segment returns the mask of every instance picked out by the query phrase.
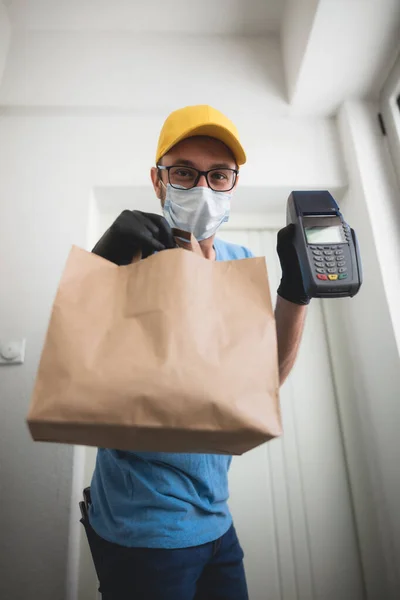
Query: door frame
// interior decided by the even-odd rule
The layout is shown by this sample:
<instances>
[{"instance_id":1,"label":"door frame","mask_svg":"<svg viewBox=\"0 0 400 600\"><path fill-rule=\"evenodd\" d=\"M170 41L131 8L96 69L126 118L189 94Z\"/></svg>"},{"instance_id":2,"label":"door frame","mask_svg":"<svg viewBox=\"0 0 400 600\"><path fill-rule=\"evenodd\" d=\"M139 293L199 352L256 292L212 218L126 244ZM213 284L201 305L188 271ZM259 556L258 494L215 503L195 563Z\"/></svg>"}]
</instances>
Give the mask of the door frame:
<instances>
[{"instance_id":1,"label":"door frame","mask_svg":"<svg viewBox=\"0 0 400 600\"><path fill-rule=\"evenodd\" d=\"M94 569L90 575L91 584L89 583L88 574L81 566L88 564L87 557L82 554L89 552L84 530L79 521L80 517L78 504L81 499L83 488L87 485L88 477L88 468L92 468L93 460L88 466L86 448L81 446L75 446L73 461L73 478L71 496L70 528L67 581L67 600L88 600L87 589L93 585L93 595L92 600L97 600L101 597L97 590L97 580ZM242 213L233 214L228 222L224 226L224 231L249 230L277 231L285 225L286 217L284 209L279 213ZM337 395L336 376L335 369L337 364L331 360L331 369L335 393L336 407L339 419L343 418ZM349 480L349 487L351 503L354 509L354 501L352 493L351 476L348 465L346 441L341 435L345 458L345 466ZM326 312L323 306L322 315L329 352L336 352L336 348L332 347L329 330L326 325ZM93 231L93 223L99 222L97 218L92 220L91 237L97 233ZM354 519L355 528L358 524Z\"/></svg>"}]
</instances>

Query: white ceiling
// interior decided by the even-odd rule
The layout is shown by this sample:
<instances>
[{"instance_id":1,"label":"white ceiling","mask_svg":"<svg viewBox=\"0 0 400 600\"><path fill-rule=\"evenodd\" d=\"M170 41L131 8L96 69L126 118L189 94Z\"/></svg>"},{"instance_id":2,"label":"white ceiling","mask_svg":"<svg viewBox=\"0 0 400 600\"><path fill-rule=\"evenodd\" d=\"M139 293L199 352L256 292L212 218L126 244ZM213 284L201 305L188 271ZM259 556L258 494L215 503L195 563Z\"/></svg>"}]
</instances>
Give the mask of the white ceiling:
<instances>
[{"instance_id":1,"label":"white ceiling","mask_svg":"<svg viewBox=\"0 0 400 600\"><path fill-rule=\"evenodd\" d=\"M7 7L12 26L19 29L64 31L68 30L79 31L130 31L137 32L156 31L181 32L197 34L230 34L259 35L267 33L277 33L280 29L285 0L126 0L3 0L3 4Z\"/></svg>"},{"instance_id":2,"label":"white ceiling","mask_svg":"<svg viewBox=\"0 0 400 600\"><path fill-rule=\"evenodd\" d=\"M45 73L47 61L58 60L61 74L64 63L71 74L71 60L69 56L62 62L69 44L73 44L73 57L82 45L88 49L81 53L86 65L89 55L94 57L97 45L108 44L109 52L107 65L118 64L117 71L129 58L127 53L123 60L113 62L112 36L123 44L121 32L126 32L132 43L144 35L145 44L139 45L140 51L134 53L132 61L145 71L144 64L149 65L147 71L151 72L149 45L152 55L157 51L157 64L172 47L176 56L188 52L188 42L209 36L203 59L226 61L224 52L215 58L212 45L221 42L218 36L230 34L229 40L245 47L234 65L240 63L243 55L247 56L255 39L248 36L263 36L256 39L275 43L282 53L272 55L260 47L248 69L259 91L258 98L263 103L269 81L275 80L277 69L284 91L269 95L294 116L334 116L340 105L349 98L376 98L390 67L400 40L400 0L0 0L6 6L11 26L16 34L15 39L22 39L21 48L30 43L35 47L42 47L37 42L40 37L43 44L50 43L44 64L37 60L32 71ZM55 54L48 36L56 39L58 33L58 47ZM88 69L87 76L93 80L93 74L99 71ZM73 90L74 103L81 96ZM103 69L99 53L96 65ZM105 77L97 77L102 86ZM142 86L145 94L150 90Z\"/></svg>"}]
</instances>

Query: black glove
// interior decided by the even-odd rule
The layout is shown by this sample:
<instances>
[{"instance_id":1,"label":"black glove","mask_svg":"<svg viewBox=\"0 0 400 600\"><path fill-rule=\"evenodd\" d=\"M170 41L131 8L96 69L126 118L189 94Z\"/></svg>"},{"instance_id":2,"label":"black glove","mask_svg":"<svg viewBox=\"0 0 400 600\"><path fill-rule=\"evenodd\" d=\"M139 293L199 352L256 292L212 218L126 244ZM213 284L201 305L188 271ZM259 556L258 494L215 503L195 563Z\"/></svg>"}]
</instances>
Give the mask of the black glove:
<instances>
[{"instance_id":1,"label":"black glove","mask_svg":"<svg viewBox=\"0 0 400 600\"><path fill-rule=\"evenodd\" d=\"M310 298L306 293L304 288L300 266L294 246L293 241L295 230L294 225L290 224L278 232L277 247L277 251L280 261L282 273L281 281L277 292L279 296L293 303L301 305L306 305L310 302Z\"/></svg>"},{"instance_id":2,"label":"black glove","mask_svg":"<svg viewBox=\"0 0 400 600\"><path fill-rule=\"evenodd\" d=\"M134 256L141 252L143 258L145 258L154 252L177 247L172 232L172 231L166 220L162 217L155 214L138 211L125 210L118 217L93 248L92 252L118 265L125 265L130 264Z\"/></svg>"}]
</instances>

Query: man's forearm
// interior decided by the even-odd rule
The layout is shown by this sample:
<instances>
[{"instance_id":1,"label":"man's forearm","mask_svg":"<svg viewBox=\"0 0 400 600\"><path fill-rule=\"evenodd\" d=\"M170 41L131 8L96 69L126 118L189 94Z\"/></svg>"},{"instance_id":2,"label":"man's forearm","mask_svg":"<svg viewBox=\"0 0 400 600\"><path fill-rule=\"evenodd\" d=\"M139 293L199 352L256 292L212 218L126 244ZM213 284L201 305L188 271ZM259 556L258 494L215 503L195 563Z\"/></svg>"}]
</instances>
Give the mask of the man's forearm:
<instances>
[{"instance_id":1,"label":"man's forearm","mask_svg":"<svg viewBox=\"0 0 400 600\"><path fill-rule=\"evenodd\" d=\"M277 332L278 356L280 385L282 385L294 365L303 332L307 306L295 304L284 299L278 296L275 311L276 328Z\"/></svg>"}]
</instances>

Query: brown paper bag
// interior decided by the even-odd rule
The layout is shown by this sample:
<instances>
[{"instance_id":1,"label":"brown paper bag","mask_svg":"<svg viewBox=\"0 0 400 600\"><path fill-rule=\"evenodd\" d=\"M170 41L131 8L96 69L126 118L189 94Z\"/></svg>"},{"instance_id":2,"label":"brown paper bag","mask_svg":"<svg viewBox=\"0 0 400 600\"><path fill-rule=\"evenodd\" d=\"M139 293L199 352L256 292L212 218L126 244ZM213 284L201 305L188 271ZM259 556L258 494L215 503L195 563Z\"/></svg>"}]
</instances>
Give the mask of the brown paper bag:
<instances>
[{"instance_id":1,"label":"brown paper bag","mask_svg":"<svg viewBox=\"0 0 400 600\"><path fill-rule=\"evenodd\" d=\"M56 296L35 385L28 421L34 440L143 451L224 453L239 454L281 434L276 334L264 258L219 262L205 260L193 239L185 245L195 252L179 249L164 251L122 268L78 247L72 247Z\"/></svg>"}]
</instances>

